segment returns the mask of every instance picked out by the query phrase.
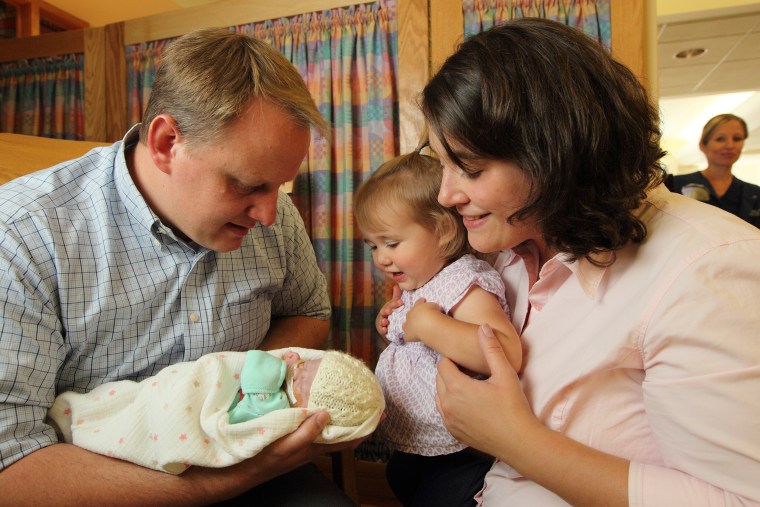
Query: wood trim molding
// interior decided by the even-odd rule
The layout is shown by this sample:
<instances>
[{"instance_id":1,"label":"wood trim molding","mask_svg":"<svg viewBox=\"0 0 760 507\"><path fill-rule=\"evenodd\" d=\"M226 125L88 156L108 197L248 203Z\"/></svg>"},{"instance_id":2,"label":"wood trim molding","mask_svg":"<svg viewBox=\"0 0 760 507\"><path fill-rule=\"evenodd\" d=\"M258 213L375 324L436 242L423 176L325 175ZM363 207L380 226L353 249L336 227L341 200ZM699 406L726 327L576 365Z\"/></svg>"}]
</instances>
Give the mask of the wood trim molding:
<instances>
[{"instance_id":1,"label":"wood trim molding","mask_svg":"<svg viewBox=\"0 0 760 507\"><path fill-rule=\"evenodd\" d=\"M424 129L424 120L417 104L417 98L430 77L430 60L428 14L428 0L398 0L397 6L398 12L398 57L399 61L398 72L400 153L408 153L416 148Z\"/></svg>"},{"instance_id":2,"label":"wood trim molding","mask_svg":"<svg viewBox=\"0 0 760 507\"><path fill-rule=\"evenodd\" d=\"M84 82L85 88L85 140L101 142L106 140L106 111L105 107L106 91L106 80L105 27L98 27L85 30L85 78Z\"/></svg>"},{"instance_id":3,"label":"wood trim molding","mask_svg":"<svg viewBox=\"0 0 760 507\"><path fill-rule=\"evenodd\" d=\"M431 29L430 41L431 47L431 76L455 50L464 37L462 0L437 0L431 3L430 21Z\"/></svg>"},{"instance_id":4,"label":"wood trim molding","mask_svg":"<svg viewBox=\"0 0 760 507\"><path fill-rule=\"evenodd\" d=\"M0 40L0 63L36 58L42 58L65 54L80 53L84 52L84 34L86 30L73 30L71 31L51 33L35 37L26 37Z\"/></svg>"},{"instance_id":5,"label":"wood trim molding","mask_svg":"<svg viewBox=\"0 0 760 507\"><path fill-rule=\"evenodd\" d=\"M196 29L215 27L225 27L291 16L306 13L371 2L375 0L307 0L296 2L281 2L269 0L225 0L207 4L125 21L124 38L126 45L175 37Z\"/></svg>"},{"instance_id":6,"label":"wood trim molding","mask_svg":"<svg viewBox=\"0 0 760 507\"><path fill-rule=\"evenodd\" d=\"M65 30L80 29L89 27L89 23L57 7L42 0L4 0L6 4L13 5L16 9L16 37L26 37L40 35L40 21L45 20Z\"/></svg>"},{"instance_id":7,"label":"wood trim molding","mask_svg":"<svg viewBox=\"0 0 760 507\"><path fill-rule=\"evenodd\" d=\"M105 127L105 141L114 142L121 139L129 126L128 106L127 67L124 39L124 22L106 25L104 41L105 47L106 88L105 103L106 122Z\"/></svg>"}]
</instances>

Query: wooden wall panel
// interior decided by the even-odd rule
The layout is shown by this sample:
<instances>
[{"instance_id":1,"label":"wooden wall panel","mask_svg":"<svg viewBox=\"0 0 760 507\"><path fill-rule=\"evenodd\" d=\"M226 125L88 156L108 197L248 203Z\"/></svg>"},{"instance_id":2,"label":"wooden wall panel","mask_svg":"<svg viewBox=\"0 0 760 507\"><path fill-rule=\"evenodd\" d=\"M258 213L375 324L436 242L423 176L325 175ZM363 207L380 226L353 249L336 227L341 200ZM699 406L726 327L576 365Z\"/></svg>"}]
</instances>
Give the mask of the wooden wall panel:
<instances>
[{"instance_id":1,"label":"wooden wall panel","mask_svg":"<svg viewBox=\"0 0 760 507\"><path fill-rule=\"evenodd\" d=\"M41 21L44 20L56 26L65 30L80 29L89 27L88 23L51 4L43 0L4 0L5 3L16 7L16 37L26 37L40 35L41 31Z\"/></svg>"},{"instance_id":2,"label":"wooden wall panel","mask_svg":"<svg viewBox=\"0 0 760 507\"><path fill-rule=\"evenodd\" d=\"M196 29L212 27L225 27L273 19L346 6L372 2L373 0L305 0L296 2L292 1L285 2L269 0L225 0L208 4L131 20L125 21L125 44L129 45L141 42L175 37Z\"/></svg>"},{"instance_id":3,"label":"wooden wall panel","mask_svg":"<svg viewBox=\"0 0 760 507\"><path fill-rule=\"evenodd\" d=\"M51 33L36 37L26 37L0 40L0 63L35 58L40 58L75 53L82 53L84 49L84 36L85 30L74 30L65 32Z\"/></svg>"},{"instance_id":4,"label":"wooden wall panel","mask_svg":"<svg viewBox=\"0 0 760 507\"><path fill-rule=\"evenodd\" d=\"M424 120L417 104L417 97L428 80L430 75L429 27L428 4L427 0L398 0L398 56L399 60L398 71L399 110L400 122L400 153L408 153L417 147L424 128Z\"/></svg>"},{"instance_id":5,"label":"wooden wall panel","mask_svg":"<svg viewBox=\"0 0 760 507\"><path fill-rule=\"evenodd\" d=\"M448 56L452 54L460 42L462 42L464 33L463 22L462 0L437 0L431 3L430 21L431 29L431 75L439 68Z\"/></svg>"},{"instance_id":6,"label":"wooden wall panel","mask_svg":"<svg viewBox=\"0 0 760 507\"><path fill-rule=\"evenodd\" d=\"M418 107L419 95L432 74L453 51L463 36L463 17L461 0L398 0L399 84L400 130L400 153L406 153L416 148L424 132L424 119Z\"/></svg>"},{"instance_id":7,"label":"wooden wall panel","mask_svg":"<svg viewBox=\"0 0 760 507\"><path fill-rule=\"evenodd\" d=\"M23 3L16 6L16 37L26 37L35 36L40 34L40 15L39 4L29 2L31 3Z\"/></svg>"},{"instance_id":8,"label":"wooden wall panel","mask_svg":"<svg viewBox=\"0 0 760 507\"><path fill-rule=\"evenodd\" d=\"M654 0L610 0L611 17L612 55L619 61L629 67L645 86L653 97L657 95L656 6Z\"/></svg>"},{"instance_id":9,"label":"wooden wall panel","mask_svg":"<svg viewBox=\"0 0 760 507\"><path fill-rule=\"evenodd\" d=\"M638 76L642 79L644 71L643 57L644 53L643 28L643 16L639 16L638 12L643 10L643 0L611 0L611 21L612 55L619 61L625 64Z\"/></svg>"},{"instance_id":10,"label":"wooden wall panel","mask_svg":"<svg viewBox=\"0 0 760 507\"><path fill-rule=\"evenodd\" d=\"M89 141L106 141L106 110L105 106L106 90L106 60L105 27L98 27L85 30L84 42L85 50L85 139Z\"/></svg>"},{"instance_id":11,"label":"wooden wall panel","mask_svg":"<svg viewBox=\"0 0 760 507\"><path fill-rule=\"evenodd\" d=\"M644 31L643 0L610 0L610 15L612 19L612 57L628 66L640 79L644 79Z\"/></svg>"},{"instance_id":12,"label":"wooden wall panel","mask_svg":"<svg viewBox=\"0 0 760 507\"><path fill-rule=\"evenodd\" d=\"M128 106L127 71L124 37L124 23L117 23L106 26L104 42L105 46L106 85L105 107L106 113L105 140L111 142L121 139L129 126Z\"/></svg>"}]
</instances>

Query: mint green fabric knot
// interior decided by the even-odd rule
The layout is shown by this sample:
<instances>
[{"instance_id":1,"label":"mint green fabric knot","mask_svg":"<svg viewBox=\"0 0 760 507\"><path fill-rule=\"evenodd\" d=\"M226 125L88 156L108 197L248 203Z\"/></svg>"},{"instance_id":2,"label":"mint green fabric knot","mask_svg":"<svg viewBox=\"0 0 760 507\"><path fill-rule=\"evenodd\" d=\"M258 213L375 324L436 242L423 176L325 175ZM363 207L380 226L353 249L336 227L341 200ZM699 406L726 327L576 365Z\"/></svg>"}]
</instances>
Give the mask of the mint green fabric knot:
<instances>
[{"instance_id":1,"label":"mint green fabric knot","mask_svg":"<svg viewBox=\"0 0 760 507\"><path fill-rule=\"evenodd\" d=\"M243 422L256 418L273 411L291 407L282 386L286 376L287 366L284 361L264 351L256 350L247 351L245 362L241 374L241 383L240 390L233 401L228 411L230 424Z\"/></svg>"}]
</instances>

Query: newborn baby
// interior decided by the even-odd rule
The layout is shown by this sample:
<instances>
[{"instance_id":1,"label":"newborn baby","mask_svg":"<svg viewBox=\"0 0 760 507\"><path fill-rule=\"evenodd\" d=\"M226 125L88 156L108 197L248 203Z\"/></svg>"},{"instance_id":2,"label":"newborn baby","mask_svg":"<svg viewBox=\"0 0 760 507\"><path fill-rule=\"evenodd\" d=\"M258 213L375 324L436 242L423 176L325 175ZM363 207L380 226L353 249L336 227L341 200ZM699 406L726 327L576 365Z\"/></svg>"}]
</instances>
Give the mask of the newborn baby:
<instances>
[{"instance_id":1,"label":"newborn baby","mask_svg":"<svg viewBox=\"0 0 760 507\"><path fill-rule=\"evenodd\" d=\"M318 439L317 443L335 443L363 437L374 431L385 407L382 392L371 370L360 360L341 352L294 348L271 351L226 352L206 355L195 361L173 365L140 382L120 381L104 384L87 393L66 392L58 396L48 413L49 420L56 428L62 440L95 452L177 475L191 466L223 467L237 463L256 454L270 443L295 430L303 420L318 410L326 410L332 418ZM270 373L260 376L259 365L265 365Z\"/></svg>"}]
</instances>

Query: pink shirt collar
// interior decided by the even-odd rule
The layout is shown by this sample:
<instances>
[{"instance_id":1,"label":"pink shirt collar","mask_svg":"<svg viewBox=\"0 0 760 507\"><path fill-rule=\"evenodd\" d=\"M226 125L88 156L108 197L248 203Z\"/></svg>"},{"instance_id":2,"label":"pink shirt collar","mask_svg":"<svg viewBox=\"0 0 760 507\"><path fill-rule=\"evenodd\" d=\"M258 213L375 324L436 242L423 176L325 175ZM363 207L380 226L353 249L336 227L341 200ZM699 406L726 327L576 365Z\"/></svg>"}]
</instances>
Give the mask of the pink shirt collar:
<instances>
[{"instance_id":1,"label":"pink shirt collar","mask_svg":"<svg viewBox=\"0 0 760 507\"><path fill-rule=\"evenodd\" d=\"M584 292L590 299L594 300L607 268L594 265L585 258L581 258L576 261L569 261L566 253L559 253L549 260L539 269L539 254L536 245L532 242L526 242L513 248L514 254L520 257L525 265L529 280L529 286L531 291L538 280L547 281L557 277L565 277L572 273L577 279ZM615 253L608 252L601 254L594 254L590 257L599 262L607 262Z\"/></svg>"}]
</instances>

